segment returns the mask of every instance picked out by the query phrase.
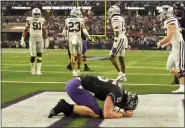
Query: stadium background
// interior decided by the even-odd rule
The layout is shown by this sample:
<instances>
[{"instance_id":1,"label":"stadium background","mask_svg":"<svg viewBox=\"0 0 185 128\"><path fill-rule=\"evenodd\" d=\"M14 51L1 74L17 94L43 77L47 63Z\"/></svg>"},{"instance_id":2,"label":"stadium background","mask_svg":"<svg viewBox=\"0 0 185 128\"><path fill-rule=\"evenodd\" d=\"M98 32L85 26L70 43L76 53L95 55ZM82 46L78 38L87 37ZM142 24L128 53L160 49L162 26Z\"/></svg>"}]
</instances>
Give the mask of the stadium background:
<instances>
[{"instance_id":1,"label":"stadium background","mask_svg":"<svg viewBox=\"0 0 185 128\"><path fill-rule=\"evenodd\" d=\"M72 1L50 1L52 2L38 1L33 2L25 1L10 1L8 2L2 1L2 23L1 21L2 30L1 37L2 35L1 44L2 48L20 48L19 42L22 32L24 28L25 22L26 17L31 16L31 11L34 7L38 7L42 10L42 14L46 21L49 36L50 40L50 49L66 48L66 43L60 35L64 26L64 22L65 18L69 16L70 8L78 4L82 9L83 15L86 15L88 10L92 10L94 12L94 16L89 21L87 29L91 35L97 35L99 36L94 36L93 41L89 42L88 49L110 49L113 39L112 32L111 28L109 24L106 25L105 18L106 10L113 4L118 4L121 9L121 15L125 17L128 38L130 47L128 48L135 49L145 49L149 50L156 46L156 44L159 39L159 37L164 35L163 23L157 17L157 9L162 5L166 4L171 6L177 1L152 1L154 2L146 1L121 1L123 2L109 1L106 2L102 1L97 2L85 1L78 1L80 2ZM28 42L28 35L26 39L27 44L27 48L29 47Z\"/></svg>"},{"instance_id":2,"label":"stadium background","mask_svg":"<svg viewBox=\"0 0 185 128\"><path fill-rule=\"evenodd\" d=\"M8 106L16 100L28 94L32 94L36 91L44 90L61 91L65 91L65 83L72 77L71 72L66 69L66 66L69 61L66 48L67 46L65 40L60 35L64 26L64 20L69 14L71 6L77 6L77 1L37 1L33 2L25 1L1 1L1 17L1 29L2 65L2 106ZM122 83L124 84L124 88L139 94L166 94L164 95L171 94L171 91L177 89L179 86L171 86L170 84L173 78L165 69L166 62L169 52L165 50L156 50L156 44L160 37L164 35L163 25L156 16L156 8L165 4L172 5L178 1L126 1L122 2L110 1L105 2L103 1L95 1L91 2L87 1L79 1L79 6L85 6L84 15L86 14L89 6L95 14L89 24L88 30L93 37L93 41L88 44L89 51L88 52L88 65L93 68L94 72L82 72L83 75L88 74L92 74L99 75L111 78L115 78L118 74L107 58L112 45L113 35L111 28L109 24L105 26L105 11L113 4L119 4L121 8L122 14L125 18L127 27L127 33L129 41L129 47L126 53L126 71L128 82ZM48 31L50 40L50 47L44 51L42 71L44 75L42 76L33 76L30 74L29 51L30 50L21 48L20 43L21 35L24 28L26 16L31 16L31 9L38 6L42 11L42 15L46 18ZM161 95L152 96L153 100L147 95L147 99L143 101L141 100L140 105L149 112L145 119L140 120L145 122L138 124L139 121L128 123L129 120L123 120L116 122L118 120L108 121L114 126L136 126L144 127L145 123L149 123L147 127L155 126L157 127L182 126L175 123L176 119L178 121L180 119L169 114L171 112L175 115L173 110L177 109L178 105L170 111L167 108L174 106L174 100L165 98L163 102L170 101L173 103L166 106L158 106L158 112L150 112L152 106L150 100L153 101L153 105L155 105L156 98L161 97L157 100L163 99ZM70 122L64 125L68 127L81 127L89 121L91 121L91 125L86 126L96 126L96 121L83 117L74 118L74 119L67 118ZM51 99L44 101L39 100L38 104L39 104L38 108L49 106L48 108L45 108L40 112L45 114L34 123L38 124L41 118L46 118L49 111L52 105ZM8 117L5 112L1 116L5 118L2 122L3 126L16 127L9 124L12 124L8 122L9 126L4 123L10 119L14 119L13 117L21 114L10 114L12 118ZM24 115L24 111L28 110L35 103L31 103L26 108L24 105L22 110L20 105L21 112L17 109L13 110ZM54 97L53 100L54 105L60 97L60 93L56 99L53 95L48 95L48 98ZM24 123L26 120L19 122L23 124L18 127L25 127ZM159 110L164 107L162 116ZM45 6L52 9L41 9ZM26 40L28 49L28 36L27 36ZM62 7L62 10L55 7L57 6ZM102 102L98 101L101 106L104 104ZM136 111L136 119L139 117ZM35 124L31 123L32 125L26 125L31 127ZM107 125L103 125L103 127L107 127L111 124ZM163 117L167 117L168 119L163 119ZM170 50L169 46L166 50ZM49 122L47 118L45 122ZM28 116L31 120L31 115ZM156 103L159 105L163 103ZM119 124L121 121L123 125ZM139 115L140 110L139 106Z\"/></svg>"}]
</instances>

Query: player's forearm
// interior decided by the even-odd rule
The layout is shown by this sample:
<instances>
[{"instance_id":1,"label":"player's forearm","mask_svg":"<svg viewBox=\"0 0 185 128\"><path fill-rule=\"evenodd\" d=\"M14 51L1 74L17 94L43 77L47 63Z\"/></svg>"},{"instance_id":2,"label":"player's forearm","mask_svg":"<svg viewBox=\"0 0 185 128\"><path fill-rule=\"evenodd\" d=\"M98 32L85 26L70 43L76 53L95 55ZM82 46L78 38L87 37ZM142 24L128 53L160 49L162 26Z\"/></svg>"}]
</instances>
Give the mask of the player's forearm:
<instances>
[{"instance_id":1,"label":"player's forearm","mask_svg":"<svg viewBox=\"0 0 185 128\"><path fill-rule=\"evenodd\" d=\"M170 43L171 37L167 36L165 37L161 40L159 41L161 45L164 44L168 43L169 41Z\"/></svg>"},{"instance_id":2,"label":"player's forearm","mask_svg":"<svg viewBox=\"0 0 185 128\"><path fill-rule=\"evenodd\" d=\"M28 28L26 27L23 32L22 34L22 38L25 38L27 34L28 30Z\"/></svg>"},{"instance_id":3,"label":"player's forearm","mask_svg":"<svg viewBox=\"0 0 185 128\"><path fill-rule=\"evenodd\" d=\"M46 28L43 28L42 30L43 34L43 38L46 39L48 38Z\"/></svg>"},{"instance_id":4,"label":"player's forearm","mask_svg":"<svg viewBox=\"0 0 185 128\"><path fill-rule=\"evenodd\" d=\"M83 32L88 39L90 39L91 38L89 34L86 29L83 29Z\"/></svg>"},{"instance_id":5,"label":"player's forearm","mask_svg":"<svg viewBox=\"0 0 185 128\"><path fill-rule=\"evenodd\" d=\"M108 119L121 118L124 116L123 113L119 112L112 111L108 112L107 113L105 112L104 114L104 118Z\"/></svg>"}]
</instances>

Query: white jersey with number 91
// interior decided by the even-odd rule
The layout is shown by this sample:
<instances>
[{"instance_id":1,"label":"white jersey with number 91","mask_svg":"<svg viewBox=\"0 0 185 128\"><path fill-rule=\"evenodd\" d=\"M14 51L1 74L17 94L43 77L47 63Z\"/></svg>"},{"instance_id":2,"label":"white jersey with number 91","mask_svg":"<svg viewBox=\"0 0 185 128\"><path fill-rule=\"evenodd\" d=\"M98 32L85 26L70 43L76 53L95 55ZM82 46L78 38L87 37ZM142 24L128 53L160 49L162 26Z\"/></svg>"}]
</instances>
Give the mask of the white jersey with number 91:
<instances>
[{"instance_id":1,"label":"white jersey with number 91","mask_svg":"<svg viewBox=\"0 0 185 128\"><path fill-rule=\"evenodd\" d=\"M39 18L36 20L32 17L27 17L26 22L26 26L30 27L29 28L30 34L30 36L42 36L43 32L42 34L42 30L45 20L44 18Z\"/></svg>"}]
</instances>

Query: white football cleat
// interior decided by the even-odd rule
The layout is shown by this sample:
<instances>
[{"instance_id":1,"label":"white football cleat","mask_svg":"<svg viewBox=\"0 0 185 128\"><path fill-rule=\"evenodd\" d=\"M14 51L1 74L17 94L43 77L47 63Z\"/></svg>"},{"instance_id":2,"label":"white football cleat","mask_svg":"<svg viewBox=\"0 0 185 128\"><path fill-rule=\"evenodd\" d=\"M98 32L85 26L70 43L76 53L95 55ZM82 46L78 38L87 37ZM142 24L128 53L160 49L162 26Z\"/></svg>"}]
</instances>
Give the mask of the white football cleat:
<instances>
[{"instance_id":1,"label":"white football cleat","mask_svg":"<svg viewBox=\"0 0 185 128\"><path fill-rule=\"evenodd\" d=\"M37 71L36 75L41 75L43 74L39 71Z\"/></svg>"},{"instance_id":2,"label":"white football cleat","mask_svg":"<svg viewBox=\"0 0 185 128\"><path fill-rule=\"evenodd\" d=\"M126 76L124 73L120 72L119 71L118 78L117 76L116 81L127 81Z\"/></svg>"},{"instance_id":3,"label":"white football cleat","mask_svg":"<svg viewBox=\"0 0 185 128\"><path fill-rule=\"evenodd\" d=\"M77 75L80 76L80 70L77 70Z\"/></svg>"},{"instance_id":4,"label":"white football cleat","mask_svg":"<svg viewBox=\"0 0 185 128\"><path fill-rule=\"evenodd\" d=\"M180 87L180 88L174 91L171 92L175 94L184 93L184 87Z\"/></svg>"},{"instance_id":5,"label":"white football cleat","mask_svg":"<svg viewBox=\"0 0 185 128\"><path fill-rule=\"evenodd\" d=\"M78 77L78 74L75 70L72 72L73 76L74 77Z\"/></svg>"}]
</instances>

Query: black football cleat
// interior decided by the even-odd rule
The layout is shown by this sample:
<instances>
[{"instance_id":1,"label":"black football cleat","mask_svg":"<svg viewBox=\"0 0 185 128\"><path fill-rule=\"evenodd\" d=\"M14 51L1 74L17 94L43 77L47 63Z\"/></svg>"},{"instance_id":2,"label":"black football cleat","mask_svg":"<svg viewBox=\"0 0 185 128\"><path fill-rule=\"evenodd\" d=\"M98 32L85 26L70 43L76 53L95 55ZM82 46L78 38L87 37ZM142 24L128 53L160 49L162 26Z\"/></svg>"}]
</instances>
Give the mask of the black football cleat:
<instances>
[{"instance_id":1,"label":"black football cleat","mask_svg":"<svg viewBox=\"0 0 185 128\"><path fill-rule=\"evenodd\" d=\"M66 68L71 71L72 71L71 63L69 63Z\"/></svg>"},{"instance_id":2,"label":"black football cleat","mask_svg":"<svg viewBox=\"0 0 185 128\"><path fill-rule=\"evenodd\" d=\"M84 71L93 71L93 70L89 68L87 64L84 64Z\"/></svg>"},{"instance_id":3,"label":"black football cleat","mask_svg":"<svg viewBox=\"0 0 185 128\"><path fill-rule=\"evenodd\" d=\"M53 109L52 109L49 114L48 117L48 118L52 118L52 117L57 115L54 111Z\"/></svg>"}]
</instances>

